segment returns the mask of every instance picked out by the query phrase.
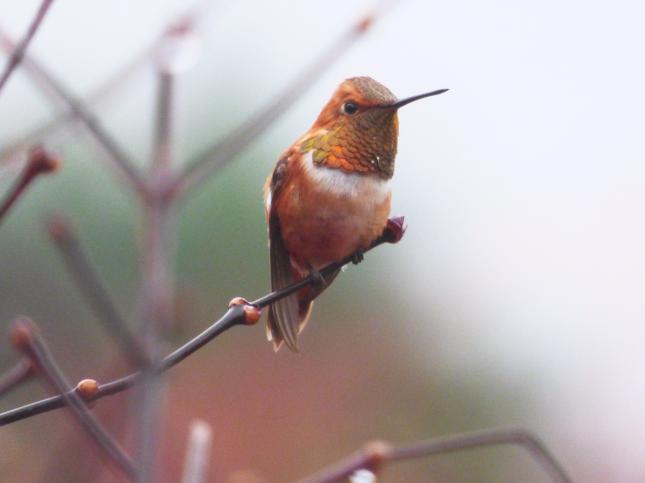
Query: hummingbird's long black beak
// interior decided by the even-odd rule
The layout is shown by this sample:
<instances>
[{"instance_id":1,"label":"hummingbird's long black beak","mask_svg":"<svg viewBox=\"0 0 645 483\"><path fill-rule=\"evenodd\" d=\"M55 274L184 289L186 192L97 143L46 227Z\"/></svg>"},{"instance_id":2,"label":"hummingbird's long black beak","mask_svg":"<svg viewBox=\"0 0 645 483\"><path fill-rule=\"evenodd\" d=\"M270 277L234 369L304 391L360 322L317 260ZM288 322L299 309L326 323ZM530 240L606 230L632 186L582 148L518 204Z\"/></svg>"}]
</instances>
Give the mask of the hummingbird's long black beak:
<instances>
[{"instance_id":1,"label":"hummingbird's long black beak","mask_svg":"<svg viewBox=\"0 0 645 483\"><path fill-rule=\"evenodd\" d=\"M426 93L413 96L400 100L393 104L383 107L394 109L398 109L403 106L410 103L418 100L424 98L441 94L446 92L450 89L440 89Z\"/></svg>"}]
</instances>

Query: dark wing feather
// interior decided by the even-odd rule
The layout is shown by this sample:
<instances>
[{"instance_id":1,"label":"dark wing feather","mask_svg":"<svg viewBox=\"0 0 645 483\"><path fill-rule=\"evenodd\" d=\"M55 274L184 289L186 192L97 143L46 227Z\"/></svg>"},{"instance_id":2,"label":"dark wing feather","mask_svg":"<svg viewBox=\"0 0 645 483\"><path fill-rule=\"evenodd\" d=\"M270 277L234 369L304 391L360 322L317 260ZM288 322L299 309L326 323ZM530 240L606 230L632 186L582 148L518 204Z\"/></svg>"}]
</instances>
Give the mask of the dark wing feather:
<instances>
[{"instance_id":1,"label":"dark wing feather","mask_svg":"<svg viewBox=\"0 0 645 483\"><path fill-rule=\"evenodd\" d=\"M289 160L289 156L284 156L276 165L270 180L269 191L272 202L267 208L270 251L271 281L273 291L278 290L291 284L295 281L289 254L286 248L281 234L280 221L275 206L285 182ZM277 352L283 341L293 351L297 351L297 342L298 328L300 323L298 295L292 294L273 303L269 309L267 332L269 339L273 341L274 348Z\"/></svg>"},{"instance_id":2,"label":"dark wing feather","mask_svg":"<svg viewBox=\"0 0 645 483\"><path fill-rule=\"evenodd\" d=\"M297 337L299 330L300 318L299 311L298 294L294 293L273 303L269 310L268 325L275 350L279 348L282 341L293 351L297 351ZM280 232L278 216L274 212L270 214L269 225L271 275L272 291L286 287L294 282L290 258L283 241Z\"/></svg>"},{"instance_id":3,"label":"dark wing feather","mask_svg":"<svg viewBox=\"0 0 645 483\"><path fill-rule=\"evenodd\" d=\"M267 327L268 338L273 341L274 349L278 350L283 342L294 352L298 352L297 338L309 319L314 299L324 291L339 273L340 269L327 275L323 285L305 287L296 293L276 301L270 306ZM301 276L292 266L290 256L285 246L281 233L281 226L275 203L284 187L289 157L285 156L276 165L268 186L272 202L267 212L269 232L271 275L272 290L276 291L300 280Z\"/></svg>"}]
</instances>

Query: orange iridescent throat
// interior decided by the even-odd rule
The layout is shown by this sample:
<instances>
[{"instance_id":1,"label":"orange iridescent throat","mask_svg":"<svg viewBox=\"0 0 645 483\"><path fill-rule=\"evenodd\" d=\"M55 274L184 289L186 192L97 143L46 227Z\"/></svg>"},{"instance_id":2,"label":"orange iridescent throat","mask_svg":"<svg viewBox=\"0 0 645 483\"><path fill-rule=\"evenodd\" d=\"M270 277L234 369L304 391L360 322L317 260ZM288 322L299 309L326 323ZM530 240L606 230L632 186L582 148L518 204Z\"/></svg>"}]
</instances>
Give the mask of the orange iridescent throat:
<instances>
[{"instance_id":1,"label":"orange iridescent throat","mask_svg":"<svg viewBox=\"0 0 645 483\"><path fill-rule=\"evenodd\" d=\"M313 161L315 165L335 169L339 169L348 173L373 173L386 178L391 178L394 171L394 162L397 150L398 122L396 112L383 109L376 109L372 111L367 111L349 122L338 122L333 125L325 132L304 140L299 148L302 153L313 152Z\"/></svg>"}]
</instances>

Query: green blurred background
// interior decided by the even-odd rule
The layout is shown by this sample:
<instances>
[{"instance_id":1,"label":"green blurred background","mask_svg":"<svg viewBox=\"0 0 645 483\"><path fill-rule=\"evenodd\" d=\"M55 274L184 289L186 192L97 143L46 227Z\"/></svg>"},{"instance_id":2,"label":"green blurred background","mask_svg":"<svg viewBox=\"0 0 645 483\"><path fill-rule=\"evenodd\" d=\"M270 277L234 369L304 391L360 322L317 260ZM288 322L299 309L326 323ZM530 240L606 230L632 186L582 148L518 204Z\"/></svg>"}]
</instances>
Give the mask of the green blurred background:
<instances>
[{"instance_id":1,"label":"green blurred background","mask_svg":"<svg viewBox=\"0 0 645 483\"><path fill-rule=\"evenodd\" d=\"M213 481L289 481L343 457L370 439L404 442L497 425L523 425L535 431L559 457L577 482L643 481L645 469L636 449L643 443L643 291L645 276L643 205L643 129L645 62L642 55L644 8L640 2L547 2L531 6L499 1L487 6L465 1L442 5L410 0L394 7L253 145L179 207L176 231L177 322L167 343L168 350L193 336L218 317L234 295L254 298L269 291L268 257L261 188L279 153L306 129L342 78L370 74L401 96L449 86L452 92L402 110L398 165L393 184L395 214L405 214L410 227L402 243L370 252L361 266L349 268L317 303L299 354L273 352L261 326L230 331L169 372L163 433L163 481L179 481L189 426L195 418L208 422L214 431L210 475ZM62 171L37 181L0 227L0 322L5 329L17 313L36 319L71 381L93 376L104 382L127 371L123 357L78 293L43 230L43 216L55 210L70 216L90 257L135 327L138 308L140 212L133 197L101 159L103 155L82 129L70 129L47 140L62 155ZM179 80L178 164L185 163L263 105L370 6L371 2L282 2L211 4L199 27L203 50L198 65ZM31 51L77 92L85 95L154 39L166 24L187 7L180 1L93 4L72 0L55 4ZM97 454L71 419L61 410L2 428L0 435L0 481L113 481L119 477ZM430 458L387 468L383 481L538 482L547 480L525 453L515 448L495 448ZM156 85L150 65L96 108L108 127L145 167L151 151ZM59 111L19 72L0 96L0 148ZM128 397L116 396L95 405L97 413L128 447L132 439ZM3 6L0 24L15 35L23 31L38 2ZM46 394L37 380L2 399L1 410ZM6 192L21 165L16 162L0 164L0 189ZM6 342L0 348L0 369L9 368L18 358Z\"/></svg>"}]
</instances>

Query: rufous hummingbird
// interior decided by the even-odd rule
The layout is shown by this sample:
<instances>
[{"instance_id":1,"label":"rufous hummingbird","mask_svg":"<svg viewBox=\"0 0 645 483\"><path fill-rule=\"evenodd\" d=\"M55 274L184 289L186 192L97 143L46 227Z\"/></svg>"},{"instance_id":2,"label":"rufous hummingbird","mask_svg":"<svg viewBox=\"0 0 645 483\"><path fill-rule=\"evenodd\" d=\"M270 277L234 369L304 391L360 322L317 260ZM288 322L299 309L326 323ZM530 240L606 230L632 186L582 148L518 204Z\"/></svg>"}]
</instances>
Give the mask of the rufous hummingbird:
<instances>
[{"instance_id":1,"label":"rufous hummingbird","mask_svg":"<svg viewBox=\"0 0 645 483\"><path fill-rule=\"evenodd\" d=\"M329 264L355 254L359 257L385 229L390 211L391 192L388 180L393 176L398 136L398 109L411 102L448 91L443 89L399 100L386 87L369 77L353 77L340 84L309 130L281 155L264 188L264 195L269 236L272 290L277 290L292 284ZM267 335L277 352L283 342L293 351L298 351L297 338L309 319L314 300L338 274L338 270L314 286L309 286L272 304L268 314Z\"/></svg>"}]
</instances>

